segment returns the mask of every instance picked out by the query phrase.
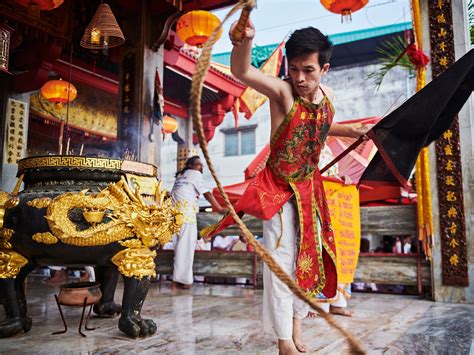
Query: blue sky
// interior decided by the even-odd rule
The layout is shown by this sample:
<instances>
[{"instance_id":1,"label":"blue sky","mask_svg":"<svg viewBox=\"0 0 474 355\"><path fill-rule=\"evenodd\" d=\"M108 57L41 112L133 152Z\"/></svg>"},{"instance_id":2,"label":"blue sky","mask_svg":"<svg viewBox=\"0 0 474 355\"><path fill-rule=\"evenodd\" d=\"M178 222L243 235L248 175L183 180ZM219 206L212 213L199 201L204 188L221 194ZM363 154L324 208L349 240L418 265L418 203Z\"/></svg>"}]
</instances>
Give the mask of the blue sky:
<instances>
[{"instance_id":1,"label":"blue sky","mask_svg":"<svg viewBox=\"0 0 474 355\"><path fill-rule=\"evenodd\" d=\"M251 18L256 28L256 35L254 43L260 46L279 42L293 30L304 27L311 26L318 28L325 34L332 34L352 31L410 21L411 17L410 0L372 0L362 9L352 14L352 22L341 24L341 16L333 14L325 9L318 0L257 0L257 8L252 11ZM224 24L224 29L222 37L215 45L213 50L214 54L230 51L232 47L227 34L231 23L237 19L239 15L234 15L234 17ZM231 8L228 8L213 12L222 20Z\"/></svg>"}]
</instances>

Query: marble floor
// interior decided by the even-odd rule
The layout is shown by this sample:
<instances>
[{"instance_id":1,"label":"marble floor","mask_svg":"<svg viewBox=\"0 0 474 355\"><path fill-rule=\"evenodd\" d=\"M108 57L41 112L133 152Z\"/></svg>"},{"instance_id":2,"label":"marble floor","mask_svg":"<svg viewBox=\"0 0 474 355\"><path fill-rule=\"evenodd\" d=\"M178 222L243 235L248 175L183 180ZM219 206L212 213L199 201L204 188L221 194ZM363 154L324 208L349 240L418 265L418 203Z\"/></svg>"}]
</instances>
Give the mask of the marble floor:
<instances>
[{"instance_id":1,"label":"marble floor","mask_svg":"<svg viewBox=\"0 0 474 355\"><path fill-rule=\"evenodd\" d=\"M69 327L68 333L55 336L50 333L64 329L52 294L57 293L57 287L45 286L36 278L30 278L28 289L29 316L33 318L33 327L29 333L21 333L14 337L0 340L0 354L102 353L189 354L277 354L277 346L273 336L262 331L261 316L262 291L238 286L206 285L196 284L191 291L181 291L172 294L169 282L153 283L141 315L154 319L158 326L158 331L154 336L136 340L125 337L117 328L118 318L99 319L91 318L90 325L100 327L95 330L86 332L87 338L81 337L77 331L81 311L76 308L64 308ZM349 307L355 313L353 318L337 317L338 322L353 332L363 345L369 354L474 354L474 305L441 304L406 296L355 293ZM329 328L323 319L304 319L304 338L312 354L346 354L348 349L344 339L334 330ZM116 297L119 301L122 289L119 284ZM5 316L0 306L0 320Z\"/></svg>"}]
</instances>

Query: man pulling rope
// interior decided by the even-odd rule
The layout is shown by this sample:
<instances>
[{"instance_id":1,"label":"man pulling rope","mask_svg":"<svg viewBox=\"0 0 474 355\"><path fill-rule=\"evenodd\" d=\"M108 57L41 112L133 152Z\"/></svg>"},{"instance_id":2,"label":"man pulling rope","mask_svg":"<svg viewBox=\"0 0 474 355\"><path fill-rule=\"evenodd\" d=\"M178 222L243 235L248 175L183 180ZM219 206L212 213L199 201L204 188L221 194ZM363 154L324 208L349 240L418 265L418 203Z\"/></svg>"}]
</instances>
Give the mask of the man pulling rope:
<instances>
[{"instance_id":1,"label":"man pulling rope","mask_svg":"<svg viewBox=\"0 0 474 355\"><path fill-rule=\"evenodd\" d=\"M232 52L232 72L238 79L269 97L270 101L272 129L271 153L267 167L253 179L241 200L236 205L232 206L216 175L209 157L202 129L200 101L204 77L209 65L211 49L216 39L217 28L206 44L196 66L191 91L191 111L201 147L209 168L230 211L216 227L206 231L213 234L236 222L246 238L267 265L264 272L264 306L278 337L280 354L294 354L307 351L301 339L301 319L307 315L309 305L346 336L350 343L352 352L363 353L362 349L353 337L317 306L313 299L321 292L328 297L335 296L337 284L334 238L320 174L317 167L320 151L328 134L356 137L364 135L369 128L356 130L348 126L332 125L333 109L328 96L332 95L330 88L320 85L321 76L326 74L329 68L330 42L319 30L309 28L295 32L287 42L286 49L290 67L290 80L286 81L266 76L250 65L250 56L254 31L253 25L246 19L253 2L240 1L225 18L223 23L240 8L245 8L243 19L233 25L230 35L234 48ZM239 218L238 214L249 213L264 220L264 238L269 250L260 245ZM242 31L233 32L240 27ZM299 298L294 299L292 292Z\"/></svg>"}]
</instances>

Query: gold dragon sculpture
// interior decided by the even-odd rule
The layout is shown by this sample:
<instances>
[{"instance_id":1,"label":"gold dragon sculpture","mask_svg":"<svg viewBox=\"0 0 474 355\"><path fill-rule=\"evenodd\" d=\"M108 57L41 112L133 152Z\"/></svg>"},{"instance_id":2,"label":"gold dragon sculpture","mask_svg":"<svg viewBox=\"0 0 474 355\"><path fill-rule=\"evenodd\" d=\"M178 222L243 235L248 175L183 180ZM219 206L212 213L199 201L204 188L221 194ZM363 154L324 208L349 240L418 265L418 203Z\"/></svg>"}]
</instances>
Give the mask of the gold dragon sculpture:
<instances>
[{"instance_id":1,"label":"gold dragon sculpture","mask_svg":"<svg viewBox=\"0 0 474 355\"><path fill-rule=\"evenodd\" d=\"M153 203L147 203L141 195L138 188L132 191L123 176L120 181L110 184L98 193L93 195L87 189L76 193L70 192L62 194L52 199L45 197L38 198L27 202L28 207L40 209L47 208L45 216L51 232L36 233L32 237L36 242L51 245L59 242L80 247L100 246L117 242L125 248L113 256L111 260L118 268L119 272L128 277L141 278L145 276L156 276L154 259L157 253L151 248L164 244L170 240L173 234L178 233L183 220L183 216L179 209L173 206L170 198L166 198L166 191L161 189L161 183L157 184ZM0 256L0 265L6 266L12 262L12 251L5 248L11 235L5 228L0 228L0 237L5 253L4 257ZM5 205L11 204L11 196L7 194L0 196L0 204ZM78 223L77 217L73 217L74 213L83 215L82 223ZM21 268L21 263L16 263L16 272Z\"/></svg>"}]
</instances>

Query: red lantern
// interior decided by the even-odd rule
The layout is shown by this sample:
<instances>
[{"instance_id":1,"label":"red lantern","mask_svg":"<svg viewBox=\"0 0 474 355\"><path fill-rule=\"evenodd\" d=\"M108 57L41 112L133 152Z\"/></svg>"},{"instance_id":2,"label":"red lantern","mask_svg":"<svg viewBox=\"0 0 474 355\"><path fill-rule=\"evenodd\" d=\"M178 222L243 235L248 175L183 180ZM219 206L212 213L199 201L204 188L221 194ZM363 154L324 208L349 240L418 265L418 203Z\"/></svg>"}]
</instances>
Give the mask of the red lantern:
<instances>
[{"instance_id":1,"label":"red lantern","mask_svg":"<svg viewBox=\"0 0 474 355\"><path fill-rule=\"evenodd\" d=\"M351 16L352 12L358 11L362 8L367 4L369 0L320 0L322 6L331 12L338 14L341 14L341 23L345 20L351 21Z\"/></svg>"},{"instance_id":2,"label":"red lantern","mask_svg":"<svg viewBox=\"0 0 474 355\"><path fill-rule=\"evenodd\" d=\"M177 120L173 117L166 115L163 118L162 125L162 129L163 133L167 134L169 133L173 133L177 131L179 126Z\"/></svg>"},{"instance_id":3,"label":"red lantern","mask_svg":"<svg viewBox=\"0 0 474 355\"><path fill-rule=\"evenodd\" d=\"M176 33L181 40L189 45L200 47L207 41L212 33L220 24L219 18L210 12L199 10L191 11L180 17L176 25ZM222 28L218 34L218 38L220 38L222 32Z\"/></svg>"},{"instance_id":4,"label":"red lantern","mask_svg":"<svg viewBox=\"0 0 474 355\"><path fill-rule=\"evenodd\" d=\"M28 8L28 12L33 15L37 17L39 16L40 11L45 11L52 10L60 6L64 1L65 0L16 0L17 3L22 6Z\"/></svg>"},{"instance_id":5,"label":"red lantern","mask_svg":"<svg viewBox=\"0 0 474 355\"><path fill-rule=\"evenodd\" d=\"M46 99L51 102L55 103L57 108L61 108L63 103L72 102L76 98L77 94L77 90L75 86L71 83L61 80L50 80L44 84L40 90L41 95ZM67 94L69 90L69 95Z\"/></svg>"}]
</instances>

